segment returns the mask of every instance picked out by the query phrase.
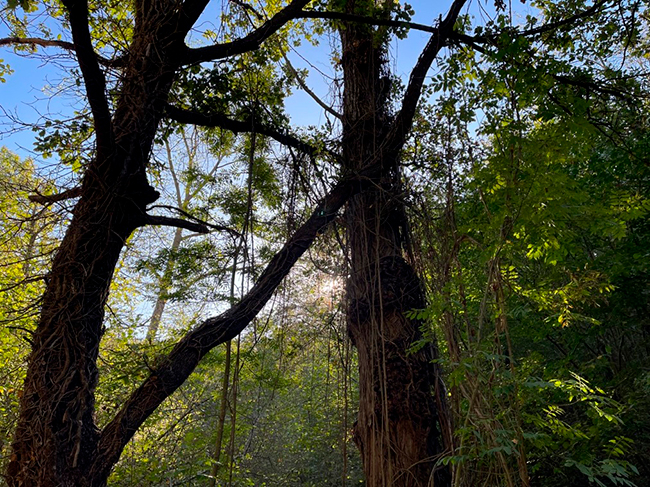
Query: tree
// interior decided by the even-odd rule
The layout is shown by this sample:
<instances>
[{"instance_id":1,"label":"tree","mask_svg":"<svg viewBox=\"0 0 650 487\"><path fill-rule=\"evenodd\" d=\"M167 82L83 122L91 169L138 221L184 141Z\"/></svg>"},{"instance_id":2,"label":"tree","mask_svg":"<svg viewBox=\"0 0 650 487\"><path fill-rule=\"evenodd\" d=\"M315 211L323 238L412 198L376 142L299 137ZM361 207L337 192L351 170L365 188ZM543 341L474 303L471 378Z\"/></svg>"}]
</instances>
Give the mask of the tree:
<instances>
[{"instance_id":1,"label":"tree","mask_svg":"<svg viewBox=\"0 0 650 487\"><path fill-rule=\"evenodd\" d=\"M594 23L588 31L574 33L568 46L554 34L543 39L543 45L592 57L596 51L602 64L585 71L585 64L535 58L536 49L511 49L506 44L476 64L475 53L456 51L446 62L463 69L446 69L433 79L434 87L444 93L435 105L424 107L409 154L421 172L412 180L422 199L412 210L422 217L416 220L420 253L435 289L428 309L421 314L435 320L444 331L451 402L455 426L455 452L451 457L456 485L527 485L572 485L589 482L600 485L648 485L643 472L647 439L642 433L648 412L640 404L648 389L631 394L624 384L641 384L644 375L636 375L640 363L648 363L647 340L639 330L647 320L637 311L648 302L638 295L622 307L619 299L646 288L637 245L644 241L648 194L645 143L648 128L644 110L647 97L636 60L620 64L618 41L600 33L605 24ZM481 107L479 129L473 133L477 107ZM630 58L636 55L632 44L626 44Z\"/></svg>"},{"instance_id":2,"label":"tree","mask_svg":"<svg viewBox=\"0 0 650 487\"><path fill-rule=\"evenodd\" d=\"M435 485L450 485L450 476L446 468L436 465L445 448L443 437L451 438L451 425L448 421L445 392L439 369L432 361L438 358L435 347L427 346L413 352L410 347L422 338L419 322L406 316L410 310L425 308L424 294L417 275L405 257L410 254L408 226L404 206L400 159L427 71L443 44L440 39L449 38L464 2L455 2L422 54L412 74L398 114L394 116L388 112L391 83L386 67L386 33L367 25L345 23L340 29L344 86L342 120L342 151L345 171L352 173L362 170L370 160L376 160L380 168L379 185L351 199L346 209L345 219L350 258L350 278L348 282L348 331L358 352L360 383L360 409L355 431L355 440L361 452L368 485L428 485L431 478ZM346 14L387 18L393 7L376 7L374 2L352 1L346 3Z\"/></svg>"},{"instance_id":3,"label":"tree","mask_svg":"<svg viewBox=\"0 0 650 487\"><path fill-rule=\"evenodd\" d=\"M90 4L83 0L62 0L71 40L38 39L16 36L0 40L0 44L62 47L75 53L89 107L94 150L84 158L80 187L50 200L78 196L71 220L52 264L34 337L7 479L10 485L104 485L124 446L152 412L184 382L208 351L238 334L261 309L294 264L352 196L345 213L351 257L349 329L359 350L362 407L356 433L370 485L385 485L406 479L413 485L426 485L433 468L437 485L450 483L445 468L434 469L434 457L443 451L442 434L450 436L444 414L442 387L428 348L407 352L420 336L418 321L406 317L407 310L424 306L421 288L409 262L402 255L409 250L400 186L400 154L410 132L427 72L443 47L461 44L478 47L536 35L573 25L605 7L602 1L571 15L556 14L557 20L519 32L497 25L491 32L470 37L457 30L464 0L454 0L446 16L434 26L415 25L391 17L394 8L365 1L318 3L322 10L307 10L310 0L295 0L275 11L273 1L267 6L273 14L242 37L193 48L184 41L208 4L207 0L170 3L159 0L136 2L130 15L104 3ZM98 382L97 359L103 331L104 309L113 273L126 241L137 228L148 225L169 225L205 233L205 224L150 214L148 208L160 196L147 180L153 146L164 120L262 134L311 157L321 157L342 167L339 180L270 262L248 294L226 312L196 326L156 363L149 377L135 390L112 421L99 432L94 421L95 390ZM341 20L344 83L341 155L293 136L260 106L258 98L230 105L209 94L215 89L226 98L238 89L228 82L229 63L242 54L263 52L259 47L298 18L320 18ZM402 29L412 26L432 34L414 69L394 116L385 108L392 85L383 73L387 28ZM429 394L436 389L437 405Z\"/></svg>"},{"instance_id":4,"label":"tree","mask_svg":"<svg viewBox=\"0 0 650 487\"><path fill-rule=\"evenodd\" d=\"M92 44L88 5L84 2L64 2L74 47L92 115L96 151L85 169L72 219L53 262L30 357L8 476L9 485L103 485L124 446L137 428L156 407L184 381L207 351L238 333L259 310L296 259L301 255L323 225L332 219L353 187L350 182L343 183L321 204L316 213L275 258L252 292L235 307L220 318L207 321L187 335L132 397L115 419L100 433L93 422L94 394L97 382L97 359L102 331L104 308L111 278L124 243L135 229L145 224L178 224L193 228L197 226L151 217L145 208L159 196L147 181L146 171L153 143L174 80L183 65L219 59L254 49L298 13L309 2L302 0L293 2L243 39L198 49L186 48L184 38L205 7L206 2L189 2L176 9L167 4L138 4L135 9L132 34L128 40L128 50L117 64L122 64L119 94L111 107L106 87L106 78Z\"/></svg>"},{"instance_id":5,"label":"tree","mask_svg":"<svg viewBox=\"0 0 650 487\"><path fill-rule=\"evenodd\" d=\"M211 208L203 201L197 201L204 188L214 183L214 176L224 162L228 144L221 138L218 143L222 153L216 155L215 160L206 168L201 167L201 158L210 160L205 155L199 154L201 135L198 131L187 135L181 126L178 143L184 156L184 167L177 167L179 155L172 148L172 141L165 139L164 144L165 169L169 171L174 197L170 209L190 218L196 218L195 213L209 214ZM182 288L186 289L206 277L205 272L195 272L203 266L213 269L211 273L219 273L223 268L200 257L210 255L211 248L196 249L194 253L184 245L185 255L181 252L183 242L205 234L201 233L184 234L184 228L175 227L170 247L164 248L156 263L141 262L142 266L151 270L154 276L155 296L155 304L147 329L147 338L152 341L156 338L167 303L173 295L172 284L175 267L184 260L196 260L196 267L190 267L190 271L183 274L195 273L200 275L187 276L190 282L184 282ZM237 233L222 225L212 225L210 229L213 233L218 230L223 233Z\"/></svg>"}]
</instances>

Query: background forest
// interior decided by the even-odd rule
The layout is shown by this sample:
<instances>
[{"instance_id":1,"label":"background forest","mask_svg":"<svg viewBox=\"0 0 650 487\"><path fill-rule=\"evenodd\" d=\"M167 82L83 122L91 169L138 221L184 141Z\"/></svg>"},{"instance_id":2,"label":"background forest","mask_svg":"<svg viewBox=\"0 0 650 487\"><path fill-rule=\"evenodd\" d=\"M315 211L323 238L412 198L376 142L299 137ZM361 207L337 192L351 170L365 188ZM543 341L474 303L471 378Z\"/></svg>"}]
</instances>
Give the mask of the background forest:
<instances>
[{"instance_id":1,"label":"background forest","mask_svg":"<svg viewBox=\"0 0 650 487\"><path fill-rule=\"evenodd\" d=\"M650 32L645 1L539 0L529 4L475 1L459 13L452 35L429 73L401 154L399 198L408 218L406 256L423 282L427 306L406 312L422 329L409 354L434 346L446 389L453 438L434 464L449 468L452 486L650 486L650 85ZM259 279L271 258L305 221L339 176L335 155L342 135L342 79L341 20L294 20L257 49L211 63L193 64L172 85L169 97L188 109L224 110L243 125L192 126L179 115L160 122L148 169L149 182L162 194L149 208L164 216L128 236L111 284L97 365L99 373L94 416L99 429L106 425L188 331L240 301ZM359 398L357 353L346 326L346 287L352 263L343 215L338 215L297 263L263 309L241 334L208 352L189 379L152 413L127 444L107 483L112 486L291 486L364 485L364 468L353 438ZM35 137L32 158L0 150L0 468L4 473L10 460L30 348L51 263L73 214L82 179L94 156L96 112L83 98L79 72L58 33L69 24L62 2L4 4L1 45L21 56L45 59L60 78L56 90L78 100L68 117L45 114L36 122L23 122ZM393 72L384 72L388 113L397 113L408 86L407 77L396 73L400 42L439 16L426 2L390 5L373 1L371 28ZM279 2L229 1L217 6L218 23L190 33L196 46L243 35L282 8ZM117 59L115 46L130 35L131 12L107 1L90 2L92 43L108 59ZM296 93L318 110L318 118L299 125L290 110ZM291 132L315 150L310 153L294 143L284 148L278 138ZM332 80L315 82L320 63L330 63ZM18 128L8 101L2 101L7 127ZM335 11L342 2L313 2L312 7ZM108 97L116 105L121 79L116 77ZM300 59L300 44L323 59ZM0 62L3 77L11 76L9 65Z\"/></svg>"}]
</instances>

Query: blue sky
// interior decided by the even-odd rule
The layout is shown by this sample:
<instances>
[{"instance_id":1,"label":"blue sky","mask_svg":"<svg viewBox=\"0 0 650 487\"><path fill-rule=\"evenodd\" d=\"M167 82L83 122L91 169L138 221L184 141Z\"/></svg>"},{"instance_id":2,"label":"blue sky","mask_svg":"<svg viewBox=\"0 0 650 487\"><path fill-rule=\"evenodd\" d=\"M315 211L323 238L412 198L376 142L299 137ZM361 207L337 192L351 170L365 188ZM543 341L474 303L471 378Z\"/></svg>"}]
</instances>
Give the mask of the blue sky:
<instances>
[{"instance_id":1,"label":"blue sky","mask_svg":"<svg viewBox=\"0 0 650 487\"><path fill-rule=\"evenodd\" d=\"M55 66L44 64L43 59L18 57L11 50L5 47L0 51L0 58L12 67L14 74L6 76L6 82L0 85L0 105L6 111L16 114L20 120L30 123L38 121L41 113L59 115L72 114L73 102L56 96L52 97L47 95L48 80L63 76ZM421 32L411 31L406 39L393 42L390 55L392 67L395 73L406 78L418 55L428 40L428 34ZM287 101L287 111L290 115L293 123L300 125L318 124L324 121L323 112L306 93L296 91ZM328 40L324 39L319 47L308 46L305 42L291 58L297 68L308 68L310 63L326 73L333 74L329 59L330 46ZM31 155L35 133L29 130L7 133L7 117L2 116L0 145L5 145L11 150L25 157ZM412 0L410 3L416 12L413 20L420 23L432 25L439 16L444 14L450 2L439 2L431 0ZM334 97L331 92L328 80L314 71L309 75L309 86L326 101L332 101ZM484 11L493 11L493 5L471 1L467 11L479 17L484 17ZM8 33L5 25L0 25L0 37L5 37ZM57 48L47 48L46 54L57 54Z\"/></svg>"}]
</instances>

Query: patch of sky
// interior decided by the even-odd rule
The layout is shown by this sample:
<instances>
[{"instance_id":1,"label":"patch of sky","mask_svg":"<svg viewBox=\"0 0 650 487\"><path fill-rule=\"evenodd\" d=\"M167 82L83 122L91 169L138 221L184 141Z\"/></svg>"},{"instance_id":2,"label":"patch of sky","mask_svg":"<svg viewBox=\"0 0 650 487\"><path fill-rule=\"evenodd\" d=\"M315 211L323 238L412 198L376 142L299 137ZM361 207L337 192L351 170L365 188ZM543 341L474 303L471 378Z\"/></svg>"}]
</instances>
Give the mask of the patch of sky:
<instances>
[{"instance_id":1,"label":"patch of sky","mask_svg":"<svg viewBox=\"0 0 650 487\"><path fill-rule=\"evenodd\" d=\"M39 48L36 56L17 54L9 47L4 47L0 57L14 70L13 74L6 76L6 82L0 85L0 143L23 157L39 157L33 150L36 134L31 128L49 119L65 119L73 116L75 111L81 108L82 99L75 96L63 88L75 85L74 63L70 56L55 47ZM340 95L340 73L336 69L333 57L338 51L338 41L334 33L319 35L317 44L303 42L288 53L288 58L296 69L309 71L304 81L311 91L326 104L336 108ZM427 32L411 30L404 39L392 38L389 55L390 69L406 83L412 68L430 36ZM297 87L285 102L285 110L294 126L322 126L327 120L334 122L310 95ZM220 18L227 4L225 0L211 2L187 40L192 45L205 44L204 34L208 31L218 38L222 36ZM415 13L411 21L427 25L434 25L445 14L450 2L434 2L430 0L410 0ZM464 12L476 18L477 22L484 23L496 15L494 3L474 0L467 3ZM505 7L511 10L515 25L533 8L518 2L512 2ZM66 34L55 21L49 20L47 27L56 35L59 31L66 40ZM8 37L12 33L5 22L0 27L0 38ZM306 30L310 29L311 21L306 21Z\"/></svg>"}]
</instances>

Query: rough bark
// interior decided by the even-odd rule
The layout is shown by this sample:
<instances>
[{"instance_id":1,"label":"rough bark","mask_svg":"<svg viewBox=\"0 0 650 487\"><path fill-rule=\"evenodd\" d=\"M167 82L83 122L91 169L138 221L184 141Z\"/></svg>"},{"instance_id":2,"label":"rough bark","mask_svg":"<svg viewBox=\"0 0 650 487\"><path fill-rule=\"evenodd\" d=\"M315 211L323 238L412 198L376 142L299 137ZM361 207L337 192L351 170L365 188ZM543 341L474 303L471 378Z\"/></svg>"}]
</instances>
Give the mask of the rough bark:
<instances>
[{"instance_id":1,"label":"rough bark","mask_svg":"<svg viewBox=\"0 0 650 487\"><path fill-rule=\"evenodd\" d=\"M350 337L358 352L360 393L360 403L354 438L360 450L367 484L371 487L402 486L451 485L448 468L435 464L443 452L443 430L446 426L440 416L444 398L438 369L431 361L436 358L433 346L427 345L412 353L412 346L422 338L419 322L407 317L408 311L426 306L418 277L404 256L409 247L399 167L399 155L406 131L397 133L394 125L405 117L404 110L394 119L388 112L389 96L391 84L385 61L385 43L377 40L383 35L372 27L347 23L341 31L342 64L344 76L343 125L343 158L350 172L359 171L370 160L378 161L381 168L380 184L353 198L347 205L346 220L351 267L347 288L348 300L347 320ZM367 2L350 0L347 4L347 13L354 16Z\"/></svg>"},{"instance_id":2,"label":"rough bark","mask_svg":"<svg viewBox=\"0 0 650 487\"><path fill-rule=\"evenodd\" d=\"M222 315L207 320L187 334L161 362L148 379L132 394L116 417L100 433L93 425L94 388L89 388L90 380L96 385L96 364L97 348L93 351L81 348L86 342L79 343L79 329L68 328L58 331L45 347L35 348L29 370L37 378L26 381L26 388L36 389L24 404L32 406L23 410L14 446L14 452L7 476L9 486L103 486L126 444L148 416L187 379L199 362L212 348L236 336L264 306L284 277L325 226L335 219L338 211L351 195L361 190L374 180L375 171L371 169L354 178L347 179L336 185L317 207L309 220L297 230L281 251L273 258L251 291L236 305ZM69 362L54 362L52 355L60 360L52 351L64 356L77 353ZM99 332L93 343L98 347ZM61 303L68 303L68 299L59 298ZM40 360L33 364L34 355ZM88 367L90 373L78 366ZM51 415L43 418L43 411ZM56 349L58 340L63 343ZM52 376L58 371L61 377ZM65 324L70 320L61 320Z\"/></svg>"},{"instance_id":3,"label":"rough bark","mask_svg":"<svg viewBox=\"0 0 650 487\"><path fill-rule=\"evenodd\" d=\"M88 49L86 7L82 2L68 2L68 6L75 43L95 121L97 146L96 157L86 171L81 190L81 197L53 263L43 298L41 314L36 331L21 403L21 411L8 472L8 483L13 486L67 486L86 484L87 468L91 462L99 435L93 419L95 390L98 377L96 361L103 329L104 306L115 267L126 238L142 223L146 205L156 199L157 194L147 182L144 170L174 69L168 60L132 62L128 69L124 89L114 117L110 120L102 76L90 53L81 54ZM135 36L134 45L146 41ZM134 104L132 99L140 99L142 103Z\"/></svg>"}]
</instances>

